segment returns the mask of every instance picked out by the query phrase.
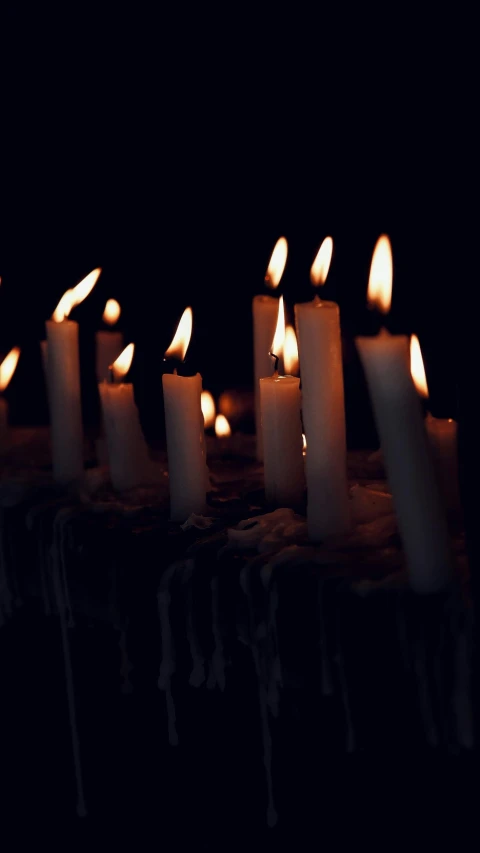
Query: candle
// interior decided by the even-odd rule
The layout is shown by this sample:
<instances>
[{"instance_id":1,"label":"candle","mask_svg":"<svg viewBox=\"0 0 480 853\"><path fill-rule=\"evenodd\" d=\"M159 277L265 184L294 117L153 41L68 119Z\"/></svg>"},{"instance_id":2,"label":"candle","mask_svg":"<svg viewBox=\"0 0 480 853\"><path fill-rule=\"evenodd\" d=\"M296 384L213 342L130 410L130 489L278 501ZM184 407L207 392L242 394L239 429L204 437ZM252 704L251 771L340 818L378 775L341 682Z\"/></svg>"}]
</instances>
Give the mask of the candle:
<instances>
[{"instance_id":1,"label":"candle","mask_svg":"<svg viewBox=\"0 0 480 853\"><path fill-rule=\"evenodd\" d=\"M8 406L7 402L3 396L3 394L10 382L16 368L20 354L20 348L14 347L0 364L0 450L6 442L8 431Z\"/></svg>"},{"instance_id":2,"label":"candle","mask_svg":"<svg viewBox=\"0 0 480 853\"><path fill-rule=\"evenodd\" d=\"M295 305L295 311L301 371L303 419L308 450L306 457L307 499L307 517L309 537L313 541L320 541L328 536L347 532L350 526L346 457L346 442L343 375L339 309L337 303L320 300L316 295L312 302ZM314 285L320 285L324 283L328 274L333 248L333 240L328 236L322 243L311 270L311 280Z\"/></svg>"},{"instance_id":3,"label":"candle","mask_svg":"<svg viewBox=\"0 0 480 853\"><path fill-rule=\"evenodd\" d=\"M83 474L83 441L81 407L80 375L78 335L78 323L67 319L73 307L83 301L93 288L100 274L101 269L95 269L75 287L64 294L53 314L51 320L46 322L48 375L47 382L50 412L52 449L53 476L56 483L67 484L81 478Z\"/></svg>"},{"instance_id":4,"label":"candle","mask_svg":"<svg viewBox=\"0 0 480 853\"><path fill-rule=\"evenodd\" d=\"M126 383L121 380L129 371L134 356L134 344L129 344L111 366L111 377L114 381L104 381L99 383L99 390L105 427L111 481L114 489L125 490L147 483L151 478L151 464L147 446L140 423L137 407L135 403L132 383Z\"/></svg>"},{"instance_id":5,"label":"candle","mask_svg":"<svg viewBox=\"0 0 480 853\"><path fill-rule=\"evenodd\" d=\"M259 382L260 378L271 376L271 360L268 354L270 350L276 327L278 310L278 299L265 295L256 295L253 300L254 368L255 419L257 442L257 459L262 460L263 456ZM288 245L286 239L282 236L275 245L267 270L265 284L272 289L276 288L280 282L287 261Z\"/></svg>"},{"instance_id":6,"label":"candle","mask_svg":"<svg viewBox=\"0 0 480 853\"><path fill-rule=\"evenodd\" d=\"M438 419L428 413L424 421L440 489L448 515L452 517L458 517L461 513L460 502L457 444L457 423L452 419ZM421 397L428 399L429 393L420 344L417 336L412 335L410 343L410 369L417 392Z\"/></svg>"},{"instance_id":7,"label":"candle","mask_svg":"<svg viewBox=\"0 0 480 853\"><path fill-rule=\"evenodd\" d=\"M298 375L299 367L298 348L296 334L293 326L287 325L285 332L285 339L283 351L284 364L285 374L288 375L294 376Z\"/></svg>"},{"instance_id":8,"label":"candle","mask_svg":"<svg viewBox=\"0 0 480 853\"><path fill-rule=\"evenodd\" d=\"M201 513L205 510L207 478L204 432L204 421L201 406L202 378L198 372L195 376L179 376L175 370L173 374L163 374L163 385L169 476L171 517L173 521L183 522L193 513ZM182 316L172 343L165 353L165 359L173 358L183 363L191 336L192 326L192 310L188 307Z\"/></svg>"},{"instance_id":9,"label":"candle","mask_svg":"<svg viewBox=\"0 0 480 853\"><path fill-rule=\"evenodd\" d=\"M230 437L232 433L230 425L226 417L222 414L218 414L215 419L215 434L217 438L225 438Z\"/></svg>"},{"instance_id":10,"label":"candle","mask_svg":"<svg viewBox=\"0 0 480 853\"><path fill-rule=\"evenodd\" d=\"M214 398L210 392L203 390L201 396L201 407L204 420L204 428L209 429L215 426L215 422L216 410Z\"/></svg>"},{"instance_id":11,"label":"candle","mask_svg":"<svg viewBox=\"0 0 480 853\"><path fill-rule=\"evenodd\" d=\"M302 451L302 430L300 412L300 380L292 376L280 376L276 367L273 376L259 379L261 410L261 420L263 440L265 494L268 503L283 507L293 507L299 504L303 497L305 483L304 466ZM279 300L277 325L271 349L272 355L278 362L283 350L285 335L285 326L283 296Z\"/></svg>"},{"instance_id":12,"label":"candle","mask_svg":"<svg viewBox=\"0 0 480 853\"><path fill-rule=\"evenodd\" d=\"M122 332L110 329L102 330L96 332L96 374L98 382L109 378L109 369L122 351L124 346L123 337ZM103 314L102 319L105 324L109 326L116 324L120 316L121 310L119 303L114 299L108 299Z\"/></svg>"},{"instance_id":13,"label":"candle","mask_svg":"<svg viewBox=\"0 0 480 853\"><path fill-rule=\"evenodd\" d=\"M407 336L392 336L383 328L378 336L357 338L356 342L366 375L393 499L412 587L418 592L430 592L440 588L446 583L451 573L451 555L445 514L438 488L419 401L410 372L409 345ZM392 285L392 261L389 237L383 236L378 241L373 256L368 289L368 300L384 314L389 313Z\"/></svg>"}]
</instances>

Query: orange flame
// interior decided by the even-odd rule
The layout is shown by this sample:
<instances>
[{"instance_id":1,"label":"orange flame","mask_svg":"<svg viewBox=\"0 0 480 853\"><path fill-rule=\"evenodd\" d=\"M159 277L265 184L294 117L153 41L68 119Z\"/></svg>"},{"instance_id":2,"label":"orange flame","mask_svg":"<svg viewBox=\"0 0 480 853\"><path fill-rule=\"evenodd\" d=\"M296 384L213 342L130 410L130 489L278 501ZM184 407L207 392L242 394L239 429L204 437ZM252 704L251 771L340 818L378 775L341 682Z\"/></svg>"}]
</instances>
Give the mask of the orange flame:
<instances>
[{"instance_id":1,"label":"orange flame","mask_svg":"<svg viewBox=\"0 0 480 853\"><path fill-rule=\"evenodd\" d=\"M119 318L121 313L121 309L120 305L117 300L111 298L107 300L102 318L103 322L109 325L113 325L117 322Z\"/></svg>"},{"instance_id":2,"label":"orange flame","mask_svg":"<svg viewBox=\"0 0 480 853\"><path fill-rule=\"evenodd\" d=\"M134 343L128 344L115 361L112 366L113 374L116 380L120 380L128 373L133 359L134 351Z\"/></svg>"},{"instance_id":3,"label":"orange flame","mask_svg":"<svg viewBox=\"0 0 480 853\"><path fill-rule=\"evenodd\" d=\"M21 351L19 347L14 347L8 354L0 365L0 392L3 392L7 387L15 371Z\"/></svg>"},{"instance_id":4,"label":"orange flame","mask_svg":"<svg viewBox=\"0 0 480 853\"><path fill-rule=\"evenodd\" d=\"M424 365L420 344L417 335L412 335L410 343L410 364L411 374L417 391L419 395L425 398L429 397L428 387Z\"/></svg>"},{"instance_id":5,"label":"orange flame","mask_svg":"<svg viewBox=\"0 0 480 853\"><path fill-rule=\"evenodd\" d=\"M303 455L306 455L307 445L306 436L303 432L302 435L303 451Z\"/></svg>"},{"instance_id":6,"label":"orange flame","mask_svg":"<svg viewBox=\"0 0 480 853\"><path fill-rule=\"evenodd\" d=\"M390 241L388 235L382 235L377 241L372 258L367 295L368 302L370 306L375 308L385 315L390 311L392 295L393 267L392 253Z\"/></svg>"},{"instance_id":7,"label":"orange flame","mask_svg":"<svg viewBox=\"0 0 480 853\"><path fill-rule=\"evenodd\" d=\"M101 273L101 268L96 268L91 272L73 288L66 291L61 298L52 316L52 320L56 322L61 322L68 317L72 309L83 301L89 294L95 285Z\"/></svg>"},{"instance_id":8,"label":"orange flame","mask_svg":"<svg viewBox=\"0 0 480 853\"><path fill-rule=\"evenodd\" d=\"M191 337L193 321L193 313L191 308L187 306L181 318L171 344L164 354L165 358L175 358L180 361L184 361Z\"/></svg>"},{"instance_id":9,"label":"orange flame","mask_svg":"<svg viewBox=\"0 0 480 853\"><path fill-rule=\"evenodd\" d=\"M310 278L313 285L317 286L322 285L325 283L330 267L333 250L333 239L330 237L326 237L323 241L319 249L310 271Z\"/></svg>"},{"instance_id":10,"label":"orange flame","mask_svg":"<svg viewBox=\"0 0 480 853\"><path fill-rule=\"evenodd\" d=\"M215 422L216 409L214 399L211 393L204 390L201 395L201 407L204 419L204 425L205 429L209 428L214 426Z\"/></svg>"},{"instance_id":11,"label":"orange flame","mask_svg":"<svg viewBox=\"0 0 480 853\"><path fill-rule=\"evenodd\" d=\"M215 423L215 433L217 437L227 437L231 435L231 428L227 419L224 415L220 414L216 416Z\"/></svg>"},{"instance_id":12,"label":"orange flame","mask_svg":"<svg viewBox=\"0 0 480 853\"><path fill-rule=\"evenodd\" d=\"M279 300L278 314L276 328L271 350L272 353L279 358L282 356L285 342L285 316L283 296L281 296Z\"/></svg>"},{"instance_id":13,"label":"orange flame","mask_svg":"<svg viewBox=\"0 0 480 853\"><path fill-rule=\"evenodd\" d=\"M299 364L298 348L296 334L294 329L291 325L287 325L285 332L284 353L284 361L285 373L288 375L294 375L298 374Z\"/></svg>"},{"instance_id":14,"label":"orange flame","mask_svg":"<svg viewBox=\"0 0 480 853\"><path fill-rule=\"evenodd\" d=\"M287 259L288 249L288 244L286 238L280 237L273 250L265 278L265 284L274 290L279 284L283 274Z\"/></svg>"}]
</instances>

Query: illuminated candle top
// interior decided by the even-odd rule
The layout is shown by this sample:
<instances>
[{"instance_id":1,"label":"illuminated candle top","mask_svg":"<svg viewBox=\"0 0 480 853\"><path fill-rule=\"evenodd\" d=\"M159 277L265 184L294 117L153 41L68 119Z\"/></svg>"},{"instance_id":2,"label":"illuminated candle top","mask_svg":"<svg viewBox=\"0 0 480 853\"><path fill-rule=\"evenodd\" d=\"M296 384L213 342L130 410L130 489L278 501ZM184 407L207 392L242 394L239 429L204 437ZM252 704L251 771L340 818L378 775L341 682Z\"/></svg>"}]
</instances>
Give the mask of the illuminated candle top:
<instances>
[{"instance_id":1,"label":"illuminated candle top","mask_svg":"<svg viewBox=\"0 0 480 853\"><path fill-rule=\"evenodd\" d=\"M15 371L21 352L19 347L14 347L8 354L0 365L0 392L5 391Z\"/></svg>"},{"instance_id":2,"label":"illuminated candle top","mask_svg":"<svg viewBox=\"0 0 480 853\"><path fill-rule=\"evenodd\" d=\"M410 367L413 380L417 391L420 396L427 399L429 395L425 370L419 341L417 335L412 335L410 343Z\"/></svg>"},{"instance_id":3,"label":"illuminated candle top","mask_svg":"<svg viewBox=\"0 0 480 853\"><path fill-rule=\"evenodd\" d=\"M288 325L285 330L284 353L283 351L284 361L284 367L286 375L297 375L299 368L298 348L296 334L293 326Z\"/></svg>"},{"instance_id":4,"label":"illuminated candle top","mask_svg":"<svg viewBox=\"0 0 480 853\"><path fill-rule=\"evenodd\" d=\"M381 313L388 314L391 306L393 279L393 261L390 241L388 235L382 235L377 241L372 258L368 286L367 297L369 306L376 309Z\"/></svg>"},{"instance_id":5,"label":"illuminated candle top","mask_svg":"<svg viewBox=\"0 0 480 853\"><path fill-rule=\"evenodd\" d=\"M272 289L275 289L279 284L285 268L288 252L288 244L285 237L280 237L275 246L272 253L265 277L265 284Z\"/></svg>"},{"instance_id":6,"label":"illuminated candle top","mask_svg":"<svg viewBox=\"0 0 480 853\"><path fill-rule=\"evenodd\" d=\"M327 278L330 267L333 251L333 240L331 237L327 236L323 241L318 251L310 271L310 275L311 283L316 287L324 285Z\"/></svg>"},{"instance_id":7,"label":"illuminated candle top","mask_svg":"<svg viewBox=\"0 0 480 853\"><path fill-rule=\"evenodd\" d=\"M231 435L231 428L227 419L224 415L218 414L215 420L215 433L217 437L227 437Z\"/></svg>"},{"instance_id":8,"label":"illuminated candle top","mask_svg":"<svg viewBox=\"0 0 480 853\"><path fill-rule=\"evenodd\" d=\"M214 426L215 422L216 409L214 399L211 393L205 390L201 393L201 406L204 419L204 427L207 429Z\"/></svg>"},{"instance_id":9,"label":"illuminated candle top","mask_svg":"<svg viewBox=\"0 0 480 853\"><path fill-rule=\"evenodd\" d=\"M117 300L111 298L107 300L103 314L102 319L104 323L110 326L114 325L117 323L121 313L121 309L120 305Z\"/></svg>"},{"instance_id":10,"label":"illuminated candle top","mask_svg":"<svg viewBox=\"0 0 480 853\"><path fill-rule=\"evenodd\" d=\"M130 343L125 348L111 366L113 376L116 381L120 381L128 372L131 366L134 354L134 344Z\"/></svg>"},{"instance_id":11,"label":"illuminated candle top","mask_svg":"<svg viewBox=\"0 0 480 853\"><path fill-rule=\"evenodd\" d=\"M66 291L61 298L52 316L53 321L59 323L68 318L71 311L74 307L84 301L95 285L101 273L101 268L96 268L91 272L73 288Z\"/></svg>"},{"instance_id":12,"label":"illuminated candle top","mask_svg":"<svg viewBox=\"0 0 480 853\"><path fill-rule=\"evenodd\" d=\"M183 313L174 336L172 342L164 354L165 359L172 358L182 362L185 360L186 353L191 339L193 320L193 313L191 308L187 307Z\"/></svg>"}]
</instances>

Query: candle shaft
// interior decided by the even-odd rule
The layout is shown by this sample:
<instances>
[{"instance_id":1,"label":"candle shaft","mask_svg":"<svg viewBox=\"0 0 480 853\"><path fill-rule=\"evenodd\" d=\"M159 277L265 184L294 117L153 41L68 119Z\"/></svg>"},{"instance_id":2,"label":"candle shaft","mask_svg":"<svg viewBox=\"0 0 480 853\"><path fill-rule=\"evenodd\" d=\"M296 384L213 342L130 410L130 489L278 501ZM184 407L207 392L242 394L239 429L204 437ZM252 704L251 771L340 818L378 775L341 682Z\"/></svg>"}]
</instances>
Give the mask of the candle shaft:
<instances>
[{"instance_id":1,"label":"candle shaft","mask_svg":"<svg viewBox=\"0 0 480 853\"><path fill-rule=\"evenodd\" d=\"M460 499L457 442L457 421L437 418L428 413L425 423L438 481L442 497L449 517L458 517L461 513L461 503Z\"/></svg>"},{"instance_id":2,"label":"candle shaft","mask_svg":"<svg viewBox=\"0 0 480 853\"><path fill-rule=\"evenodd\" d=\"M300 414L299 378L274 376L260 379L261 416L263 440L265 491L267 502L282 507L295 507L300 503L303 497L305 483L303 453L302 429Z\"/></svg>"},{"instance_id":3,"label":"candle shaft","mask_svg":"<svg viewBox=\"0 0 480 853\"><path fill-rule=\"evenodd\" d=\"M53 475L56 482L60 484L67 484L83 477L83 439L81 405L78 324L68 319L61 322L47 321L46 325L48 348L48 384L51 429Z\"/></svg>"},{"instance_id":4,"label":"candle shaft","mask_svg":"<svg viewBox=\"0 0 480 853\"><path fill-rule=\"evenodd\" d=\"M259 380L266 377L271 377L272 371L272 359L269 355L272 346L278 315L278 299L267 295L257 295L253 300L254 363L255 418L257 442L257 459L262 460L263 456Z\"/></svg>"},{"instance_id":5,"label":"candle shaft","mask_svg":"<svg viewBox=\"0 0 480 853\"><path fill-rule=\"evenodd\" d=\"M205 510L207 475L205 452L204 423L201 407L202 378L200 374L190 377L185 377L173 374L163 374L163 385L169 477L171 517L173 521L184 522L191 513L201 513Z\"/></svg>"},{"instance_id":6,"label":"candle shaft","mask_svg":"<svg viewBox=\"0 0 480 853\"><path fill-rule=\"evenodd\" d=\"M121 353L124 347L123 336L121 332L117 331L104 330L96 332L96 376L99 383L109 378L109 368Z\"/></svg>"},{"instance_id":7,"label":"candle shaft","mask_svg":"<svg viewBox=\"0 0 480 853\"><path fill-rule=\"evenodd\" d=\"M110 473L112 484L116 489L123 490L132 488L146 483L150 478L151 466L147 446L140 423L138 411L134 398L133 387L132 383L118 384L100 382L99 387L107 444Z\"/></svg>"}]
</instances>

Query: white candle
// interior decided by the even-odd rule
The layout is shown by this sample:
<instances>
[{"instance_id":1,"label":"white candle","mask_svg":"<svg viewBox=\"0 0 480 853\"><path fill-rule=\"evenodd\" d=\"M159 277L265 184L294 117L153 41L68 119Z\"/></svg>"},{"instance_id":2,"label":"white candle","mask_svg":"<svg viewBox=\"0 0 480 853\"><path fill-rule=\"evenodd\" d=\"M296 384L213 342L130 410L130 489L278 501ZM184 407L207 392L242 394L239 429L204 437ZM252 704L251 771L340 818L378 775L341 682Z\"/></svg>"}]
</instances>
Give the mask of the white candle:
<instances>
[{"instance_id":1,"label":"white candle","mask_svg":"<svg viewBox=\"0 0 480 853\"><path fill-rule=\"evenodd\" d=\"M118 357L124 348L123 336L121 332L110 329L97 331L96 336L96 373L98 382L109 378L109 368ZM106 304L102 319L105 324L112 326L118 321L121 311L119 303L114 299L109 299Z\"/></svg>"},{"instance_id":2,"label":"white candle","mask_svg":"<svg viewBox=\"0 0 480 853\"><path fill-rule=\"evenodd\" d=\"M80 303L90 293L102 270L97 269L92 272L74 288L66 292L60 301L50 321L46 322L48 358L48 377L47 381L50 411L53 473L55 482L64 485L80 479L83 475L83 438L81 408L80 373L78 335L78 324L66 318L74 306Z\"/></svg>"},{"instance_id":3,"label":"white candle","mask_svg":"<svg viewBox=\"0 0 480 853\"><path fill-rule=\"evenodd\" d=\"M259 379L263 441L265 494L268 503L282 507L295 507L302 501L305 486L301 419L300 414L300 380L292 376L280 376L276 369L272 376ZM285 327L283 297L279 300L277 328L270 349L279 359L283 349L285 336Z\"/></svg>"},{"instance_id":4,"label":"white candle","mask_svg":"<svg viewBox=\"0 0 480 853\"><path fill-rule=\"evenodd\" d=\"M170 507L172 521L184 522L191 513L201 513L205 510L207 478L204 432L204 420L201 407L202 377L198 373L194 376L181 376L174 374L163 374L163 385L170 494ZM165 354L165 358L174 358L180 361L184 360L190 339L192 326L192 311L188 307L182 317L171 345Z\"/></svg>"},{"instance_id":5,"label":"white candle","mask_svg":"<svg viewBox=\"0 0 480 853\"><path fill-rule=\"evenodd\" d=\"M313 541L320 541L329 536L348 532L351 522L348 496L343 372L339 310L337 303L319 300L316 296L313 302L295 305L295 310L302 385L302 401L303 419L308 450L306 457L307 501L307 517L309 537ZM332 238L326 238L320 249L311 271L312 283L323 284L328 273L333 246Z\"/></svg>"},{"instance_id":6,"label":"white candle","mask_svg":"<svg viewBox=\"0 0 480 853\"><path fill-rule=\"evenodd\" d=\"M14 347L0 364L0 450L6 445L8 434L8 406L7 402L3 396L3 394L10 382L16 368L20 354L20 348Z\"/></svg>"},{"instance_id":7,"label":"white candle","mask_svg":"<svg viewBox=\"0 0 480 853\"><path fill-rule=\"evenodd\" d=\"M441 588L449 579L451 572L451 554L445 514L437 484L420 405L410 372L409 343L407 336L393 336L382 330L378 336L357 338L356 342L366 375L385 462L412 587L418 592L430 592ZM390 244L386 236L378 241L373 257L369 285L369 299L384 313L388 313L391 298L392 268Z\"/></svg>"},{"instance_id":8,"label":"white candle","mask_svg":"<svg viewBox=\"0 0 480 853\"><path fill-rule=\"evenodd\" d=\"M263 457L259 382L260 378L271 376L271 360L268 354L274 337L278 311L278 299L265 295L254 296L252 307L253 311L254 354L254 383L255 405L255 418L257 442L257 457L260 461ZM267 271L265 282L270 288L276 288L281 280L287 259L288 246L285 238L281 237L277 242L274 248Z\"/></svg>"},{"instance_id":9,"label":"white candle","mask_svg":"<svg viewBox=\"0 0 480 853\"><path fill-rule=\"evenodd\" d=\"M440 489L448 515L453 517L461 515L461 504L459 488L458 456L457 447L457 423L452 419L438 419L428 413L425 421L425 425ZM429 397L428 387L420 344L417 336L413 335L410 342L410 365L412 377L418 394L425 399Z\"/></svg>"},{"instance_id":10,"label":"white candle","mask_svg":"<svg viewBox=\"0 0 480 853\"><path fill-rule=\"evenodd\" d=\"M130 489L148 482L151 478L151 463L147 446L141 426L137 407L135 403L132 383L118 382L118 380L128 372L133 358L134 345L130 343L113 364L114 375L117 382L109 382L105 381L98 383L106 435L111 482L114 488L120 490Z\"/></svg>"}]
</instances>

